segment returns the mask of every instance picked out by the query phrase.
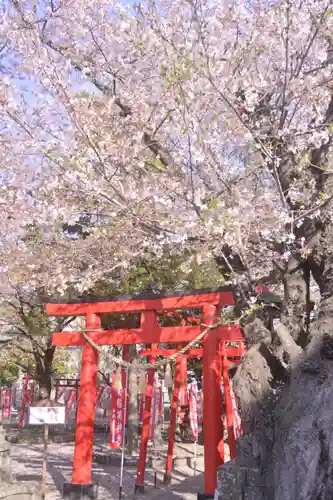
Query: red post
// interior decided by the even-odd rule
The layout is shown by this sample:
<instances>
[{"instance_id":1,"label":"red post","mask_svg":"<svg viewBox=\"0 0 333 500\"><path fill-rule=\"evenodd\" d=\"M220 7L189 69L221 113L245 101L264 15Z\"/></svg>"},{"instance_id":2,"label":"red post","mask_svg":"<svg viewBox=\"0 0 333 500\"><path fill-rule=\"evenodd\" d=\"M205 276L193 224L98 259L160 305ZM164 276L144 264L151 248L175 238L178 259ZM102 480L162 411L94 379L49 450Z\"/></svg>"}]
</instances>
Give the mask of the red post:
<instances>
[{"instance_id":1,"label":"red post","mask_svg":"<svg viewBox=\"0 0 333 500\"><path fill-rule=\"evenodd\" d=\"M181 383L180 390L180 405L187 405L188 403L187 381L187 355L182 355L184 356L180 356L179 360L180 368L180 385ZM180 348L182 347L181 345Z\"/></svg>"},{"instance_id":2,"label":"red post","mask_svg":"<svg viewBox=\"0 0 333 500\"><path fill-rule=\"evenodd\" d=\"M228 364L227 353L224 342L222 342L222 347L221 351L222 359L222 374L224 390L225 398L226 416L227 420L228 436L228 443L230 451L230 458L233 459L236 457L236 441L234 431L234 427L233 412L231 395L230 388L230 382L228 370Z\"/></svg>"},{"instance_id":3,"label":"red post","mask_svg":"<svg viewBox=\"0 0 333 500\"><path fill-rule=\"evenodd\" d=\"M75 443L74 462L72 480L73 484L83 484L87 485L91 484L92 453L93 447L94 424L96 395L96 377L98 369L98 353L87 341L83 348L80 387L77 412L76 437ZM100 318L95 314L87 314L86 321L86 329L100 329Z\"/></svg>"},{"instance_id":4,"label":"red post","mask_svg":"<svg viewBox=\"0 0 333 500\"><path fill-rule=\"evenodd\" d=\"M147 448L150 431L151 407L153 390L155 370L152 369L148 371L145 398L145 404L140 446L140 452L139 456L136 481L135 488L135 492L142 493L144 492L144 484L145 468L147 456ZM147 330L156 328L156 313L153 311L144 311L141 316L141 327ZM147 359L151 363L155 362L155 356L152 356Z\"/></svg>"},{"instance_id":5,"label":"red post","mask_svg":"<svg viewBox=\"0 0 333 500\"><path fill-rule=\"evenodd\" d=\"M140 452L138 464L136 481L135 488L135 492L144 492L144 481L145 469L147 454L147 447L149 438L150 430L151 408L153 390L154 380L154 370L149 370L147 380L145 399L144 417L143 419L141 439L140 446ZM148 362L154 362L155 358L151 357Z\"/></svg>"},{"instance_id":6,"label":"red post","mask_svg":"<svg viewBox=\"0 0 333 500\"><path fill-rule=\"evenodd\" d=\"M168 449L166 463L166 468L163 480L164 484L171 484L171 476L173 465L173 455L175 440L176 421L179 395L179 391L181 386L182 362L183 364L184 362L180 356L176 361L176 365L173 394L171 409L170 422L168 444ZM186 356L185 359L186 362Z\"/></svg>"},{"instance_id":7,"label":"red post","mask_svg":"<svg viewBox=\"0 0 333 500\"><path fill-rule=\"evenodd\" d=\"M222 410L222 402L220 385L221 377L217 358L218 350L218 343L215 330L211 330L206 335L203 342L203 372L204 384L203 388L204 394L204 412L203 416L204 426L204 494L213 496L216 488L217 471L218 467L222 462L218 449L223 443L223 425L221 420ZM213 305L205 304L203 308L203 323L208 326L213 324L216 320L216 307Z\"/></svg>"}]
</instances>

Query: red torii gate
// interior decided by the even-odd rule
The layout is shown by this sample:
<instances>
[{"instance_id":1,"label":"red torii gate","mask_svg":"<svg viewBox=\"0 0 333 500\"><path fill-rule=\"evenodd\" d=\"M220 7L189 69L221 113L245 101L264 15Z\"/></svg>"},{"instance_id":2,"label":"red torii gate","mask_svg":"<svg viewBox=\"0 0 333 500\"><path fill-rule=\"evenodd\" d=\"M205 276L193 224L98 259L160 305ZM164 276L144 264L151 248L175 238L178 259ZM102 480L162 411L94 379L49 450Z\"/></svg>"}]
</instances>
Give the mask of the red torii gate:
<instances>
[{"instance_id":1,"label":"red torii gate","mask_svg":"<svg viewBox=\"0 0 333 500\"><path fill-rule=\"evenodd\" d=\"M49 315L70 316L86 316L86 330L93 341L99 345L158 344L165 343L187 343L195 339L201 332L204 327L199 325L187 326L160 327L157 312L179 309L191 309L202 308L202 323L206 326L215 324L219 309L235 304L231 286L214 289L192 291L187 295L180 293L165 296L149 294L111 299L93 299L82 302L64 304L52 303L47 304L46 310ZM83 346L79 399L78 403L75 447L72 482L64 485L64 497L69 496L87 494L92 498L97 497L97 486L92 481L91 471L96 395L96 377L98 369L98 352L84 338L82 332L58 332L53 334L53 346ZM220 369L218 361L219 341L244 341L239 325L223 325L211 330L205 337L203 343L204 408L205 493L198 494L198 498L213 498L216 485L217 468L222 463L218 450L218 445L223 437L221 414L222 409L220 385ZM105 330L101 330L101 314L110 313L127 313L129 312L141 312L140 328Z\"/></svg>"},{"instance_id":2,"label":"red torii gate","mask_svg":"<svg viewBox=\"0 0 333 500\"><path fill-rule=\"evenodd\" d=\"M218 353L220 357L221 365L220 367L221 379L225 389L225 405L228 433L228 441L231 459L235 458L236 454L236 441L233 424L233 414L228 367L234 365L238 365L245 352L245 346L243 341L239 341L239 347L226 347L226 341L219 341L219 348ZM173 465L173 455L175 440L175 431L179 392L182 385L184 376L187 378L187 362L189 358L203 358L203 348L192 348L177 358L173 393L172 398L167 458L164 479L164 484L169 484L171 480L171 476ZM138 467L136 487L136 491L143 492L146 454L149 432L150 418L146 418L143 423L142 437ZM150 349L145 349L140 351L140 357L151 357L162 356L167 358L177 353L180 349L158 349L154 347ZM222 462L224 462L224 440L222 439L219 444L219 452Z\"/></svg>"}]
</instances>

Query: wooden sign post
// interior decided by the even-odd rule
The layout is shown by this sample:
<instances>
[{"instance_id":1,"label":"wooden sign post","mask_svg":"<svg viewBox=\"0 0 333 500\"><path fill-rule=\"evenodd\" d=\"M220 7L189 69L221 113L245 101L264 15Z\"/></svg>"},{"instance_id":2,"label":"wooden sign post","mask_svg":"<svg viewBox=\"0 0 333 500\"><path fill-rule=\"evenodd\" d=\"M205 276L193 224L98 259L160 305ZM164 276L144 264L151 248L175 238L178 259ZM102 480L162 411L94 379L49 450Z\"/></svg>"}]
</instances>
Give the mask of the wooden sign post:
<instances>
[{"instance_id":1,"label":"wooden sign post","mask_svg":"<svg viewBox=\"0 0 333 500\"><path fill-rule=\"evenodd\" d=\"M65 423L65 407L49 399L42 399L29 407L29 425L44 425L44 448L43 453L42 476L42 499L45 500L46 494L47 457L47 453L49 429L49 425L57 425Z\"/></svg>"}]
</instances>

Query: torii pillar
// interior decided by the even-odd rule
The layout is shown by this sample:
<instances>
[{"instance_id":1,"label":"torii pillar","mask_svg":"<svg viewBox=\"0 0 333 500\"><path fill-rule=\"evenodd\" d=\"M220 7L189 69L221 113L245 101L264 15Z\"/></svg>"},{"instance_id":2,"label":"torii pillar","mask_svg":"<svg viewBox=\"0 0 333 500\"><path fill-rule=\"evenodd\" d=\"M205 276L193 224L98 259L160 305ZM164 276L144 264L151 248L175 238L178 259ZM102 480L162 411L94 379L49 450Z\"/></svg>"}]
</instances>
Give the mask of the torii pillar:
<instances>
[{"instance_id":1,"label":"torii pillar","mask_svg":"<svg viewBox=\"0 0 333 500\"><path fill-rule=\"evenodd\" d=\"M95 412L96 396L97 390L96 385L96 381L98 369L98 351L91 346L88 342L85 342L82 349L82 358L80 386L78 402L75 447L72 478L72 483L65 483L63 489L64 497L79 496L83 498L97 498L98 485L92 482L92 463L93 443ZM100 317L96 314L87 314L86 319L86 329L97 330L101 328Z\"/></svg>"},{"instance_id":2,"label":"torii pillar","mask_svg":"<svg viewBox=\"0 0 333 500\"><path fill-rule=\"evenodd\" d=\"M203 382L204 386L203 390L204 394L203 409L204 445L204 493L198 493L198 500L204 500L214 498L216 485L217 469L223 462L223 457L219 453L219 447L223 446L222 400L221 389L221 370L218 353L218 341L216 331L214 329L206 335L203 341ZM216 320L216 306L208 304L203 305L203 324L209 326L213 325Z\"/></svg>"}]
</instances>

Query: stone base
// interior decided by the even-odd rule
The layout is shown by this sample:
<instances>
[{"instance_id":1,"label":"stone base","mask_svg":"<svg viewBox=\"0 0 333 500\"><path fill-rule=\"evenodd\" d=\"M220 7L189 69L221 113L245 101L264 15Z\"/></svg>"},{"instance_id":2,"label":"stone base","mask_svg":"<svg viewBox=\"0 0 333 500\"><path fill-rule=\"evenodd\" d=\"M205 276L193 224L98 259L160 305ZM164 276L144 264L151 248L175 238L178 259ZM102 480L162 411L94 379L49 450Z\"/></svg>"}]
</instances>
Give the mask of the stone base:
<instances>
[{"instance_id":1,"label":"stone base","mask_svg":"<svg viewBox=\"0 0 333 500\"><path fill-rule=\"evenodd\" d=\"M38 487L34 485L27 485L14 484L10 485L6 484L1 484L0 489L0 500L41 500L42 496L41 497L40 486Z\"/></svg>"},{"instance_id":2,"label":"stone base","mask_svg":"<svg viewBox=\"0 0 333 500\"><path fill-rule=\"evenodd\" d=\"M169 474L165 473L163 479L163 484L168 485L172 484L171 483L171 474Z\"/></svg>"},{"instance_id":3,"label":"stone base","mask_svg":"<svg viewBox=\"0 0 333 500\"><path fill-rule=\"evenodd\" d=\"M135 486L134 493L137 494L144 494L144 485L139 484L135 484Z\"/></svg>"},{"instance_id":4,"label":"stone base","mask_svg":"<svg viewBox=\"0 0 333 500\"><path fill-rule=\"evenodd\" d=\"M70 500L84 500L97 499L98 495L98 485L95 483L86 484L82 484L64 483L63 490L63 498Z\"/></svg>"},{"instance_id":5,"label":"stone base","mask_svg":"<svg viewBox=\"0 0 333 500\"><path fill-rule=\"evenodd\" d=\"M255 468L236 465L234 461L231 461L219 467L217 479L217 486L218 500L238 500L243 498L247 500L263 500L267 497L264 479L261 475L259 470Z\"/></svg>"},{"instance_id":6,"label":"stone base","mask_svg":"<svg viewBox=\"0 0 333 500\"><path fill-rule=\"evenodd\" d=\"M197 500L203 500L214 499L214 494L202 493L198 493L197 496Z\"/></svg>"},{"instance_id":7,"label":"stone base","mask_svg":"<svg viewBox=\"0 0 333 500\"><path fill-rule=\"evenodd\" d=\"M103 452L95 452L93 455L93 459L96 463L104 465L119 466L121 465L121 453ZM137 467L138 460L138 456L124 456L124 466L129 467Z\"/></svg>"}]
</instances>

